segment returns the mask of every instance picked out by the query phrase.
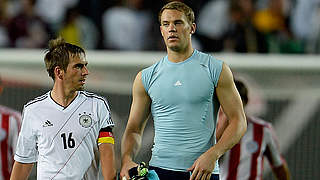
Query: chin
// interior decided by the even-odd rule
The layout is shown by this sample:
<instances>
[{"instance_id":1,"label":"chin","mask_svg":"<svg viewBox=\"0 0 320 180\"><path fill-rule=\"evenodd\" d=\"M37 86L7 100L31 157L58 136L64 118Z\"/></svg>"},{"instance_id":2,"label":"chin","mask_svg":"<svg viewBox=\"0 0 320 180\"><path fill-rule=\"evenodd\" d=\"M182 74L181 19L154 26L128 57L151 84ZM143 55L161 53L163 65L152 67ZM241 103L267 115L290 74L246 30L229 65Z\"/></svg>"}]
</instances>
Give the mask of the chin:
<instances>
[{"instance_id":1,"label":"chin","mask_svg":"<svg viewBox=\"0 0 320 180\"><path fill-rule=\"evenodd\" d=\"M170 45L172 46L168 45L168 48L173 51L180 51L181 49L181 47L177 45Z\"/></svg>"},{"instance_id":2,"label":"chin","mask_svg":"<svg viewBox=\"0 0 320 180\"><path fill-rule=\"evenodd\" d=\"M83 91L84 90L84 86L82 86L78 88L77 87L77 91Z\"/></svg>"}]
</instances>

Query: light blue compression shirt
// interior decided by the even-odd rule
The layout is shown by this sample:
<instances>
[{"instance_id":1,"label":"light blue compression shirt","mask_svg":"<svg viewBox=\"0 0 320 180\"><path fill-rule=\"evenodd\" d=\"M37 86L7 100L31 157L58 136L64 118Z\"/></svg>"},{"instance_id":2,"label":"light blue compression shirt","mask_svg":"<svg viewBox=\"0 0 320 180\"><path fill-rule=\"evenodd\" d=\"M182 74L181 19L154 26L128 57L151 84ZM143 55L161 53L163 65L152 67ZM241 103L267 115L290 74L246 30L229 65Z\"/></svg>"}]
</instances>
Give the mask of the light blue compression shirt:
<instances>
[{"instance_id":1,"label":"light blue compression shirt","mask_svg":"<svg viewBox=\"0 0 320 180\"><path fill-rule=\"evenodd\" d=\"M194 50L193 55L181 63L174 63L169 61L167 56L162 59L158 62L142 71L142 82L146 91L151 99L151 112L153 117L155 130L154 145L152 149L152 156L149 165L157 167L171 170L182 171L187 171L187 168L191 167L195 160L202 154L215 144L215 131L218 109L220 105L216 96L215 92L222 69L223 62L214 58L213 56ZM217 162L213 173L219 174L219 167Z\"/></svg>"}]
</instances>

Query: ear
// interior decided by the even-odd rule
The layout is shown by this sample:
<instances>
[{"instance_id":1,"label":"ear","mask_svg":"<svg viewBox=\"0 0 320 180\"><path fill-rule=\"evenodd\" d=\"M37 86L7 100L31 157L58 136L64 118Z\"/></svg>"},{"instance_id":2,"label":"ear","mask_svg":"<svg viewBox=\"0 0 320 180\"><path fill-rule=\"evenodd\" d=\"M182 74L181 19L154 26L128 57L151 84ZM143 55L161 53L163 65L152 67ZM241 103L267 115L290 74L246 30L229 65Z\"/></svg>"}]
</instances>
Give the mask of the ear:
<instances>
[{"instance_id":1,"label":"ear","mask_svg":"<svg viewBox=\"0 0 320 180\"><path fill-rule=\"evenodd\" d=\"M56 66L54 69L55 79L58 79L62 80L64 76L64 70L59 67L61 66Z\"/></svg>"},{"instance_id":2,"label":"ear","mask_svg":"<svg viewBox=\"0 0 320 180\"><path fill-rule=\"evenodd\" d=\"M192 23L191 27L190 34L194 34L196 30L196 24L194 23Z\"/></svg>"},{"instance_id":3,"label":"ear","mask_svg":"<svg viewBox=\"0 0 320 180\"><path fill-rule=\"evenodd\" d=\"M159 28L162 36L163 38L162 26L160 24Z\"/></svg>"}]
</instances>

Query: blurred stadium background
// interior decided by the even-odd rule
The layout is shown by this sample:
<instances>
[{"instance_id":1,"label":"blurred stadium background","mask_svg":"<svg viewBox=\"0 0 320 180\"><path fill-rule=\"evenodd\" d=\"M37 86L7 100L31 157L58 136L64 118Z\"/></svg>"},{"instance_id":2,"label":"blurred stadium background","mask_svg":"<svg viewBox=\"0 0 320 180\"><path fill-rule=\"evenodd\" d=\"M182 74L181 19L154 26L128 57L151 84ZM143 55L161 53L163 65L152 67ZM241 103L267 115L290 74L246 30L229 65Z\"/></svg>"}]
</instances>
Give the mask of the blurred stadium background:
<instances>
[{"instance_id":1,"label":"blurred stadium background","mask_svg":"<svg viewBox=\"0 0 320 180\"><path fill-rule=\"evenodd\" d=\"M277 134L283 155L287 161L293 179L317 180L320 176L318 168L320 164L320 82L320 65L319 56L313 55L254 54L220 53L212 53L215 57L224 61L229 64L236 77L245 80L249 86L251 99L247 111L273 123ZM166 52L158 51L154 52L102 51L87 51L88 66L91 73L87 82L86 89L106 97L111 105L112 117L116 124L115 132L117 157L120 158L120 142L127 120L131 103L131 86L137 72L159 60ZM21 111L26 102L50 90L52 83L45 70L43 59L45 51L41 49L36 50L24 49L0 49L0 73L6 87L3 94L0 98L0 103ZM136 161L148 161L150 157L150 150L152 146L153 132L152 120L149 120L144 134L142 147ZM265 179L274 179L266 165ZM28 179L35 179L34 175Z\"/></svg>"},{"instance_id":2,"label":"blurred stadium background","mask_svg":"<svg viewBox=\"0 0 320 180\"><path fill-rule=\"evenodd\" d=\"M197 27L197 31L193 36L193 47L201 51L214 52L213 55L229 64L237 78L243 79L249 84L251 100L246 111L273 123L278 136L281 151L288 163L293 179L302 179L311 180L320 178L320 171L316 169L320 164L320 76L320 64L319 60L320 46L320 0L178 0L186 3L195 11ZM0 0L0 74L6 86L3 94L0 98L0 103L21 111L25 103L33 98L50 90L52 83L44 68L43 58L48 40L57 36L61 36L71 43L76 44L88 50L87 55L90 73L86 89L104 96L110 101L113 118L117 125L115 129L117 157L121 157L119 143L126 124L131 103L131 86L137 72L157 61L165 55L165 47L162 41L157 20L157 13L163 5L171 0L44 0ZM153 135L152 118L146 127L141 151L136 160L141 161L149 161ZM270 180L274 179L267 164L264 179ZM32 176L28 179L35 179L34 170Z\"/></svg>"}]
</instances>

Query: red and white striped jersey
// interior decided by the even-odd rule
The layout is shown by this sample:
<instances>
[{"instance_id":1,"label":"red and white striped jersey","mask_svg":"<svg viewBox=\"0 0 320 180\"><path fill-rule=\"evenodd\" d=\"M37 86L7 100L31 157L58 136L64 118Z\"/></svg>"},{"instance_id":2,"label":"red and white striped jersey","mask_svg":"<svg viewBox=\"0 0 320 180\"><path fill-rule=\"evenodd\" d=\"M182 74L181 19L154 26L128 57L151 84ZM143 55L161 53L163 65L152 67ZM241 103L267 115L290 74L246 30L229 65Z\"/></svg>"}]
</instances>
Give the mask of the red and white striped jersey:
<instances>
[{"instance_id":1,"label":"red and white striped jersey","mask_svg":"<svg viewBox=\"0 0 320 180\"><path fill-rule=\"evenodd\" d=\"M277 141L271 124L260 119L255 118L251 117L247 117L248 126L247 127L247 131L238 144L237 144L230 150L226 152L220 160L220 174L221 180L255 180L262 179L263 169L263 161L264 157L268 157L271 166L277 167L283 164L282 158L279 150Z\"/></svg>"},{"instance_id":2,"label":"red and white striped jersey","mask_svg":"<svg viewBox=\"0 0 320 180\"><path fill-rule=\"evenodd\" d=\"M0 126L1 124L0 133L0 161L1 159L0 168L0 180L6 180L10 178L10 176L13 164L13 158L16 147L16 144L20 128L21 120L21 114L18 112L7 107L3 106L0 105Z\"/></svg>"}]
</instances>

